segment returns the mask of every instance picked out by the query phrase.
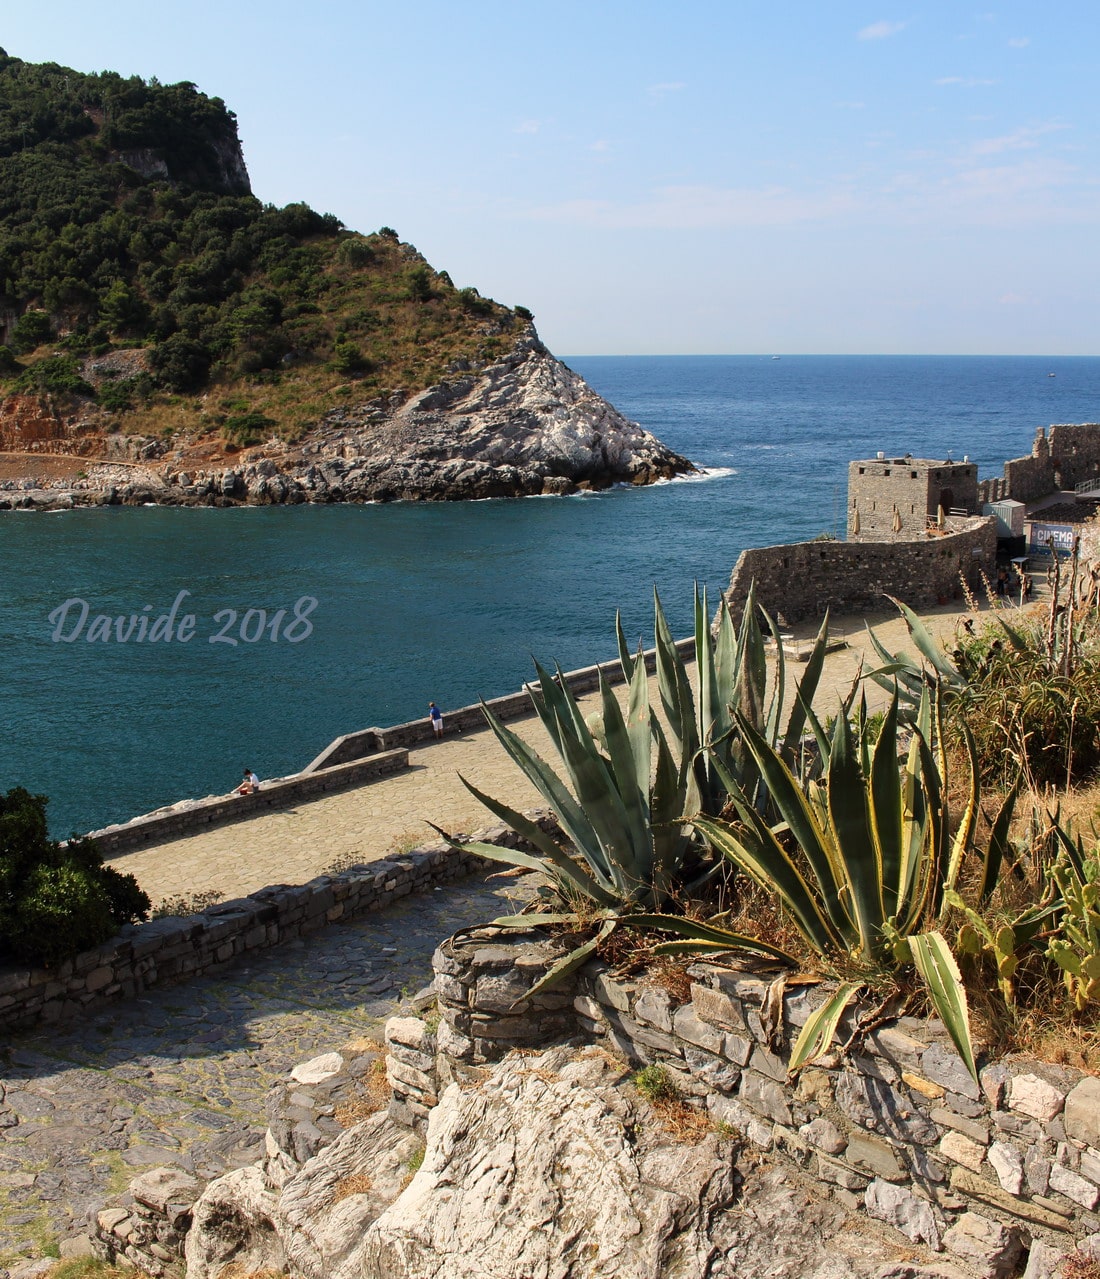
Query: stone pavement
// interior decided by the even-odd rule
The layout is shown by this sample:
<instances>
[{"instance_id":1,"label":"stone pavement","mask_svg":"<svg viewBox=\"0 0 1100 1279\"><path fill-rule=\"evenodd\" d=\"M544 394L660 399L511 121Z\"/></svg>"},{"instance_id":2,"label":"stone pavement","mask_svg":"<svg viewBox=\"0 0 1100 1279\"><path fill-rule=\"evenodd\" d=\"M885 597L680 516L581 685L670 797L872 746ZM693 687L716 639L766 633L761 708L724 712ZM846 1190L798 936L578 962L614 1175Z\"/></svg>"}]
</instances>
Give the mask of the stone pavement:
<instances>
[{"instance_id":1,"label":"stone pavement","mask_svg":"<svg viewBox=\"0 0 1100 1279\"><path fill-rule=\"evenodd\" d=\"M244 895L270 883L303 883L339 862L370 861L435 837L425 823L430 820L452 833L477 829L488 821L487 811L461 786L460 772L483 791L523 810L543 803L487 729L446 737L410 751L410 768L395 776L181 839L120 855L111 862L120 870L133 873L155 903L170 896L213 890L226 899ZM834 619L829 634L847 641L848 647L830 656L814 707L823 715L831 713L850 685L861 658L877 665L866 636L865 617L861 615ZM890 649L910 648L906 626L894 610L867 618ZM958 603L927 610L925 619L936 632L950 635L965 611ZM556 758L540 723L534 716L509 724L548 758ZM797 642L809 645L818 625L791 628ZM788 662L788 691L804 669L800 662ZM580 699L585 710L596 708L598 694Z\"/></svg>"},{"instance_id":2,"label":"stone pavement","mask_svg":"<svg viewBox=\"0 0 1100 1279\"><path fill-rule=\"evenodd\" d=\"M151 1166L174 1165L207 1180L262 1155L265 1094L296 1063L356 1040L382 1040L381 1026L405 994L419 990L431 979L431 955L439 941L463 926L484 923L527 899L524 885L511 878L475 878L410 899L388 910L281 947L216 976L158 990L135 1001L114 1006L72 1028L15 1034L0 1052L0 1279L8 1266L50 1250L58 1242L83 1233L84 1214Z\"/></svg>"}]
</instances>

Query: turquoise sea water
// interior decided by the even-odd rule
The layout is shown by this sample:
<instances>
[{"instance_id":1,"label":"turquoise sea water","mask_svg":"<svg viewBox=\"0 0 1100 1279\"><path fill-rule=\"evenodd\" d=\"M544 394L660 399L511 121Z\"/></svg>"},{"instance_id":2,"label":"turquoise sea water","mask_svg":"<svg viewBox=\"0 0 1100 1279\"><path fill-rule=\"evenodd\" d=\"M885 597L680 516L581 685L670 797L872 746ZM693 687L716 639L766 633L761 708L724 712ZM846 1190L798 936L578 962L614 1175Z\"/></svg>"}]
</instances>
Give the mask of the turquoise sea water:
<instances>
[{"instance_id":1,"label":"turquoise sea water","mask_svg":"<svg viewBox=\"0 0 1100 1279\"><path fill-rule=\"evenodd\" d=\"M614 655L613 622L617 606L630 636L649 634L652 585L657 584L679 631L688 629L692 579L720 590L742 548L843 531L847 462L878 451L973 458L983 476L999 472L1003 459L1028 452L1036 425L1100 419L1100 358L782 357L586 357L566 361L618 407L713 474L707 478L579 497L452 504L179 510L166 507L0 515L0 790L19 783L50 796L54 834L90 829L186 796L231 790L245 765L268 777L300 769L337 734L425 714L429 699L447 708L512 690L530 673L530 655L571 667ZM167 613L180 591L188 592L177 615L195 618L189 643L138 641L142 621ZM88 602L88 620L72 643L81 607L73 604L55 643L49 615L69 598ZM85 639L98 615L112 619L110 641Z\"/></svg>"}]
</instances>

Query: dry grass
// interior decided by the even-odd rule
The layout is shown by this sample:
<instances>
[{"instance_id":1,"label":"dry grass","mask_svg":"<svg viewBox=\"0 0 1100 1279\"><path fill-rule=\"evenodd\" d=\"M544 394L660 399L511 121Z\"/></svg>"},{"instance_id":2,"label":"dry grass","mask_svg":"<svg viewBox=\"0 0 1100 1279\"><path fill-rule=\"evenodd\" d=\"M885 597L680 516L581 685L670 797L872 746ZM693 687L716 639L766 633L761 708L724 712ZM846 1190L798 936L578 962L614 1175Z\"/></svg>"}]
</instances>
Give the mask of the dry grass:
<instances>
[{"instance_id":1,"label":"dry grass","mask_svg":"<svg viewBox=\"0 0 1100 1279\"><path fill-rule=\"evenodd\" d=\"M217 1273L217 1279L286 1279L286 1272L269 1268L258 1270L249 1269L243 1263L231 1262ZM125 1274L132 1275L133 1271L126 1271Z\"/></svg>"},{"instance_id":2,"label":"dry grass","mask_svg":"<svg viewBox=\"0 0 1100 1279\"><path fill-rule=\"evenodd\" d=\"M1061 1266L1062 1279L1100 1279L1100 1260L1081 1253L1073 1253L1064 1259Z\"/></svg>"},{"instance_id":3,"label":"dry grass","mask_svg":"<svg viewBox=\"0 0 1100 1279\"><path fill-rule=\"evenodd\" d=\"M368 1193L373 1187L372 1179L367 1174L354 1174L343 1178L336 1184L330 1204L334 1205L351 1196Z\"/></svg>"},{"instance_id":4,"label":"dry grass","mask_svg":"<svg viewBox=\"0 0 1100 1279\"><path fill-rule=\"evenodd\" d=\"M678 1142L688 1145L696 1145L703 1141L715 1128L713 1123L705 1111L691 1106L678 1098L664 1098L651 1103L652 1110L666 1131Z\"/></svg>"},{"instance_id":5,"label":"dry grass","mask_svg":"<svg viewBox=\"0 0 1100 1279\"><path fill-rule=\"evenodd\" d=\"M352 1127L370 1116L386 1108L390 1099L390 1088L387 1080L384 1060L380 1058L372 1062L370 1069L356 1082L354 1091L335 1107L334 1114L337 1123L344 1129Z\"/></svg>"}]
</instances>

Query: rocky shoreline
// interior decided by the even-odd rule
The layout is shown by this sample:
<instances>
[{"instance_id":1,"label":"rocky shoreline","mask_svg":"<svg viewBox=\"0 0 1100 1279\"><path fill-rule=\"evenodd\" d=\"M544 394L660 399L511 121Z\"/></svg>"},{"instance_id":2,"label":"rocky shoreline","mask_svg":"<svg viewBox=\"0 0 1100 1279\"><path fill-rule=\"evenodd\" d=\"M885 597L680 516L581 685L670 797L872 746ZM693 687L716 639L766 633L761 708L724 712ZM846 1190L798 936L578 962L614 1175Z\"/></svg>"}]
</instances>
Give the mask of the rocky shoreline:
<instances>
[{"instance_id":1,"label":"rocky shoreline","mask_svg":"<svg viewBox=\"0 0 1100 1279\"><path fill-rule=\"evenodd\" d=\"M384 399L332 411L299 444L272 441L205 464L197 453L173 441L108 436L103 458L75 457L78 438L40 441L25 466L26 475L0 480L0 510L58 510L82 506L139 505L218 506L385 501L443 501L541 495L564 495L622 484L645 485L695 471L694 465L619 412L548 351L530 328L503 359L481 369L454 367L452 379L410 397L398 392ZM46 480L36 477L36 458L56 460L67 453L80 468L75 475Z\"/></svg>"}]
</instances>

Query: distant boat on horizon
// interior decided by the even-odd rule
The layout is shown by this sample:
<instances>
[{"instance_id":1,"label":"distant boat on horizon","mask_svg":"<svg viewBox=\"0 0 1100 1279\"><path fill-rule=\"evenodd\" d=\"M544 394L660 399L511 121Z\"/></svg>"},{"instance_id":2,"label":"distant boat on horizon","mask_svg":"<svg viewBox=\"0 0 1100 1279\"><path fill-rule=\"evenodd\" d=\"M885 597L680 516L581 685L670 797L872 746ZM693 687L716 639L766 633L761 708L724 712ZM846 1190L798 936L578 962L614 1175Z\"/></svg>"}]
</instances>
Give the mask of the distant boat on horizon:
<instances>
[{"instance_id":1,"label":"distant boat on horizon","mask_svg":"<svg viewBox=\"0 0 1100 1279\"><path fill-rule=\"evenodd\" d=\"M778 355L774 355L770 358L773 360L779 360L781 357Z\"/></svg>"}]
</instances>

